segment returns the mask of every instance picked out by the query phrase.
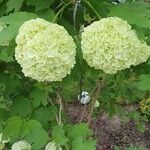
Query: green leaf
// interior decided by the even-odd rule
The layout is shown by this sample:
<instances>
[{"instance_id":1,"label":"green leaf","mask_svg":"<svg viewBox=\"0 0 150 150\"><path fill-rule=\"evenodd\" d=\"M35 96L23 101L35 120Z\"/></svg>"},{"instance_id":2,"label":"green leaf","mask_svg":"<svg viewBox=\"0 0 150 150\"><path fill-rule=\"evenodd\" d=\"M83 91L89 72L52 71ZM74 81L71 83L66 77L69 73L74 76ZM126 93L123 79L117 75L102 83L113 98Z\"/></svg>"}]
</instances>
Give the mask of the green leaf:
<instances>
[{"instance_id":1,"label":"green leaf","mask_svg":"<svg viewBox=\"0 0 150 150\"><path fill-rule=\"evenodd\" d=\"M79 93L79 86L78 88L79 84L77 80L76 80L71 76L67 76L64 80L63 78L62 85L62 95L65 101L69 102L70 101L76 97L77 97L77 96Z\"/></svg>"},{"instance_id":2,"label":"green leaf","mask_svg":"<svg viewBox=\"0 0 150 150\"><path fill-rule=\"evenodd\" d=\"M59 126L55 126L53 129L52 134L52 136L53 142L54 140L57 144L61 145L65 145L67 143L68 139L65 135L64 128L63 130L63 125Z\"/></svg>"},{"instance_id":3,"label":"green leaf","mask_svg":"<svg viewBox=\"0 0 150 150\"><path fill-rule=\"evenodd\" d=\"M9 26L4 28L0 33L0 45L4 46L2 45L4 45L8 46L9 44L16 35L18 31L19 25L17 24L14 25L16 26Z\"/></svg>"},{"instance_id":4,"label":"green leaf","mask_svg":"<svg viewBox=\"0 0 150 150\"><path fill-rule=\"evenodd\" d=\"M36 119L38 121L42 124L44 128L48 129L49 125L48 123L51 119L49 118L51 118L51 114L49 110L50 109L44 108L38 108L40 109L36 109L33 113L31 117L34 119Z\"/></svg>"},{"instance_id":5,"label":"green leaf","mask_svg":"<svg viewBox=\"0 0 150 150\"><path fill-rule=\"evenodd\" d=\"M8 118L9 116L9 112L5 110L1 109L0 110L0 132L2 132L2 129L3 125Z\"/></svg>"},{"instance_id":6,"label":"green leaf","mask_svg":"<svg viewBox=\"0 0 150 150\"><path fill-rule=\"evenodd\" d=\"M128 112L130 113L128 114L131 119L137 121L135 122L139 122L141 116L140 116L139 112L135 111L130 111L132 112Z\"/></svg>"},{"instance_id":7,"label":"green leaf","mask_svg":"<svg viewBox=\"0 0 150 150\"><path fill-rule=\"evenodd\" d=\"M3 29L0 33L0 45L4 45L5 43L9 43L8 44L14 39L18 32L19 27L26 21L30 19L37 18L37 16L35 14L26 12L16 12L18 13L11 14L7 16L2 16L4 17L0 18L0 23L3 24L9 25Z\"/></svg>"},{"instance_id":8,"label":"green leaf","mask_svg":"<svg viewBox=\"0 0 150 150\"><path fill-rule=\"evenodd\" d=\"M144 74L139 77L139 82L136 83L136 85L140 91L141 90L144 91L149 90L150 92L150 74Z\"/></svg>"},{"instance_id":9,"label":"green leaf","mask_svg":"<svg viewBox=\"0 0 150 150\"><path fill-rule=\"evenodd\" d=\"M30 96L32 100L33 107L35 108L41 105L41 104L45 106L48 104L48 91L46 89L42 89L38 87L35 87L30 94Z\"/></svg>"},{"instance_id":10,"label":"green leaf","mask_svg":"<svg viewBox=\"0 0 150 150\"><path fill-rule=\"evenodd\" d=\"M42 9L36 12L37 15L41 18L45 19L49 21L52 21L55 15L54 11L52 9L46 8L47 9Z\"/></svg>"},{"instance_id":11,"label":"green leaf","mask_svg":"<svg viewBox=\"0 0 150 150\"><path fill-rule=\"evenodd\" d=\"M83 0L83 4L84 2L95 14L98 19L102 19L101 18L106 16L107 12L108 12L107 7L103 2L104 1L92 0Z\"/></svg>"},{"instance_id":12,"label":"green leaf","mask_svg":"<svg viewBox=\"0 0 150 150\"><path fill-rule=\"evenodd\" d=\"M25 117L26 117L31 113L32 109L31 102L30 103L29 99L22 97L16 97L14 101L11 109L11 113L14 115L18 115L24 118Z\"/></svg>"},{"instance_id":13,"label":"green leaf","mask_svg":"<svg viewBox=\"0 0 150 150\"><path fill-rule=\"evenodd\" d=\"M2 1L4 0L0 0L0 4Z\"/></svg>"},{"instance_id":14,"label":"green leaf","mask_svg":"<svg viewBox=\"0 0 150 150\"><path fill-rule=\"evenodd\" d=\"M25 0L9 0L7 4L7 12L9 12L13 10L16 12L19 11L22 6L22 5L24 1Z\"/></svg>"},{"instance_id":15,"label":"green leaf","mask_svg":"<svg viewBox=\"0 0 150 150\"><path fill-rule=\"evenodd\" d=\"M27 5L31 5L35 6L36 11L41 10L39 9L49 8L50 6L54 1L55 0L27 0Z\"/></svg>"},{"instance_id":16,"label":"green leaf","mask_svg":"<svg viewBox=\"0 0 150 150\"><path fill-rule=\"evenodd\" d=\"M135 24L137 26L141 27L150 28L150 5L149 3L141 2L128 2L120 4L119 4L114 7L110 10L109 16L116 16L124 19L128 21L129 24Z\"/></svg>"},{"instance_id":17,"label":"green leaf","mask_svg":"<svg viewBox=\"0 0 150 150\"><path fill-rule=\"evenodd\" d=\"M11 94L11 97L15 95L19 95L18 94L20 91L22 86L21 85L20 77L16 74L16 72L15 67L14 67L9 64L8 65L9 67L7 69L5 73L1 72L0 73L0 83L2 83L5 88L5 92L6 96L10 96ZM16 69L18 69L17 67Z\"/></svg>"},{"instance_id":18,"label":"green leaf","mask_svg":"<svg viewBox=\"0 0 150 150\"><path fill-rule=\"evenodd\" d=\"M42 125L40 124L41 123L35 120L30 120L25 122L24 122L21 133L21 136L22 138L31 133L29 132L34 128L42 128Z\"/></svg>"},{"instance_id":19,"label":"green leaf","mask_svg":"<svg viewBox=\"0 0 150 150\"><path fill-rule=\"evenodd\" d=\"M96 150L96 142L91 140L84 142L83 143L83 139L81 137L77 137L73 142L72 150Z\"/></svg>"},{"instance_id":20,"label":"green leaf","mask_svg":"<svg viewBox=\"0 0 150 150\"><path fill-rule=\"evenodd\" d=\"M27 12L17 12L12 14L11 14L7 16L4 16L0 18L0 23L2 23L12 25L17 24L21 24L30 19L38 18L37 17L35 14Z\"/></svg>"},{"instance_id":21,"label":"green leaf","mask_svg":"<svg viewBox=\"0 0 150 150\"><path fill-rule=\"evenodd\" d=\"M124 150L146 150L148 149L140 146L138 147L139 146L130 145L129 147ZM116 148L115 150L117 150ZM119 150L121 150L120 148Z\"/></svg>"},{"instance_id":22,"label":"green leaf","mask_svg":"<svg viewBox=\"0 0 150 150\"><path fill-rule=\"evenodd\" d=\"M92 133L90 129L89 129L87 124L86 123L82 123L80 124L74 125L69 132L68 137L73 140L77 138L78 137L82 137L80 138L86 139L86 137L91 135Z\"/></svg>"},{"instance_id":23,"label":"green leaf","mask_svg":"<svg viewBox=\"0 0 150 150\"><path fill-rule=\"evenodd\" d=\"M4 15L6 13L7 5L6 7L7 1L1 1L0 6L0 17Z\"/></svg>"},{"instance_id":24,"label":"green leaf","mask_svg":"<svg viewBox=\"0 0 150 150\"><path fill-rule=\"evenodd\" d=\"M9 118L6 122L6 125L3 131L4 135L11 138L11 142L12 142L18 138L19 138L20 134L23 121L22 120L20 117L13 117Z\"/></svg>"},{"instance_id":25,"label":"green leaf","mask_svg":"<svg viewBox=\"0 0 150 150\"><path fill-rule=\"evenodd\" d=\"M144 133L145 129L145 124L141 122L138 122L137 124L137 128L140 132Z\"/></svg>"},{"instance_id":26,"label":"green leaf","mask_svg":"<svg viewBox=\"0 0 150 150\"><path fill-rule=\"evenodd\" d=\"M14 57L15 47L15 43L13 42L11 43L9 44L11 45L4 47L0 47L0 61L4 61L8 63L9 62L10 62L14 61Z\"/></svg>"},{"instance_id":27,"label":"green leaf","mask_svg":"<svg viewBox=\"0 0 150 150\"><path fill-rule=\"evenodd\" d=\"M56 119L57 108L54 104L54 106L50 106L48 107L50 118L49 117L50 121L55 121Z\"/></svg>"},{"instance_id":28,"label":"green leaf","mask_svg":"<svg viewBox=\"0 0 150 150\"><path fill-rule=\"evenodd\" d=\"M22 129L22 134L21 134L22 136L27 142L32 144L32 150L41 150L41 149L45 144L46 146L46 144L48 140L48 136L47 132L43 129L41 124L38 121L34 120L30 120L26 122L25 122Z\"/></svg>"}]
</instances>

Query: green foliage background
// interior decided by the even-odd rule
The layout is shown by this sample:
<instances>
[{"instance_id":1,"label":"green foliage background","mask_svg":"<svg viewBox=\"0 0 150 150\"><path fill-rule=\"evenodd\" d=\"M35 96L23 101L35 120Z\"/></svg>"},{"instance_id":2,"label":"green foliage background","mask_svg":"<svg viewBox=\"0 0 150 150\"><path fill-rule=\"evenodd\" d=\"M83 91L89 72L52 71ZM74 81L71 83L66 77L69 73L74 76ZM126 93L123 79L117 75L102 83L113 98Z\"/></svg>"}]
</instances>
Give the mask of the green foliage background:
<instances>
[{"instance_id":1,"label":"green foliage background","mask_svg":"<svg viewBox=\"0 0 150 150\"><path fill-rule=\"evenodd\" d=\"M92 133L86 124L72 125L69 124L66 116L62 115L62 123L58 127L56 120L56 115L59 110L59 108L56 91L60 94L64 102L70 102L77 101L77 95L83 90L88 91L90 94L95 87L97 81L104 72L90 68L82 58L82 54L80 46L80 36L83 26L87 26L95 20L99 20L104 17L113 16L118 16L128 21L128 22L137 33L140 40L145 41L150 45L150 4L142 1L137 1L127 0L124 4L116 0L80 0L82 1L74 0L0 0L0 24L7 26L0 33L0 132L3 132L5 137L10 137L10 143L6 146L9 150L10 145L17 141L24 139L32 145L32 150L41 150L50 140L54 141L65 149L80 150L95 150L96 141L91 138ZM25 77L21 71L21 68L14 58L15 45L15 38L18 32L19 27L27 20L38 17L43 18L51 22L57 23L64 26L73 37L75 39L77 46L77 54L76 58L77 62L71 74L66 77L62 82L46 83L41 83ZM137 123L137 127L142 131L144 131L143 121L148 121L149 116L142 114L139 108L139 103L142 99L150 97L150 59L149 61L138 66L118 72L116 75L105 75L105 85L99 98L100 106L97 110L99 112L107 111L110 115L116 114L121 116L125 120L134 119ZM136 106L136 109L126 112L124 109L129 106Z\"/></svg>"}]
</instances>

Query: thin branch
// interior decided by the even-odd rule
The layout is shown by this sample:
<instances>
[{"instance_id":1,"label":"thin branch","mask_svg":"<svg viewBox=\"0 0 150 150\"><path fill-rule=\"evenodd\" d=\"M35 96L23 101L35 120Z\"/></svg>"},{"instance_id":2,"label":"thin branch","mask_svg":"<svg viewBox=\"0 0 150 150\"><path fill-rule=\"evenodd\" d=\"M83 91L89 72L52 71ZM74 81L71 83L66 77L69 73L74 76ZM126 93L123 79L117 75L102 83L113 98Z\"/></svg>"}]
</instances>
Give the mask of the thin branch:
<instances>
[{"instance_id":1,"label":"thin branch","mask_svg":"<svg viewBox=\"0 0 150 150\"><path fill-rule=\"evenodd\" d=\"M73 13L73 17L74 27L74 31L76 28L76 16L78 8L80 1L81 0L75 0L75 4Z\"/></svg>"},{"instance_id":2,"label":"thin branch","mask_svg":"<svg viewBox=\"0 0 150 150\"><path fill-rule=\"evenodd\" d=\"M101 16L96 12L98 11L95 11L94 7L87 1L89 0L84 0L84 1L92 10L96 15L98 19L101 19Z\"/></svg>"},{"instance_id":3,"label":"thin branch","mask_svg":"<svg viewBox=\"0 0 150 150\"><path fill-rule=\"evenodd\" d=\"M96 101L99 97L101 90L104 86L104 78L101 82L99 79L96 87L93 91L93 93L96 89L96 91L95 95L91 98L91 104L89 112L88 120L88 124L89 126L92 118L92 115L94 110L94 106Z\"/></svg>"},{"instance_id":4,"label":"thin branch","mask_svg":"<svg viewBox=\"0 0 150 150\"><path fill-rule=\"evenodd\" d=\"M56 93L58 98L59 104L60 105L58 117L59 119L59 125L61 125L62 121L62 117L61 116L63 107L62 104L62 100L60 95L57 91Z\"/></svg>"},{"instance_id":5,"label":"thin branch","mask_svg":"<svg viewBox=\"0 0 150 150\"><path fill-rule=\"evenodd\" d=\"M72 4L72 2L70 2L68 3L61 8L56 14L52 21L53 22L55 23L58 17L65 9L68 5Z\"/></svg>"}]
</instances>

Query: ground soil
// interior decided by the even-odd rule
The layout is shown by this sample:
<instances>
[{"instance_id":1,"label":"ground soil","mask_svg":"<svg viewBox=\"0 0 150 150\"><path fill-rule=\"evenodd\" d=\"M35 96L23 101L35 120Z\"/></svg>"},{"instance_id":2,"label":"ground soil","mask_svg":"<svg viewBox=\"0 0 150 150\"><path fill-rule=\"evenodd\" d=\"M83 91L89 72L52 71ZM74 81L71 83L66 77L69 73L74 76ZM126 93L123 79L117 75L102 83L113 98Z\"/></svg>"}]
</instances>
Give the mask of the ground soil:
<instances>
[{"instance_id":1,"label":"ground soil","mask_svg":"<svg viewBox=\"0 0 150 150\"><path fill-rule=\"evenodd\" d=\"M130 121L124 124L118 116L115 116L111 118L104 112L104 113L99 114L97 117L93 118L92 119L91 124L90 126L93 131L94 135L94 137L97 141L97 150L114 150L114 146L119 146L121 149L122 150L132 144L133 145L143 146L150 150L150 124L146 124L146 129L144 133L142 133L136 129L136 124L134 121ZM82 105L78 103L74 103L72 104L67 104L65 107L65 111L69 119L70 123L79 123L81 120L81 115L84 109L83 121L87 122L87 116L88 112L86 108Z\"/></svg>"}]
</instances>

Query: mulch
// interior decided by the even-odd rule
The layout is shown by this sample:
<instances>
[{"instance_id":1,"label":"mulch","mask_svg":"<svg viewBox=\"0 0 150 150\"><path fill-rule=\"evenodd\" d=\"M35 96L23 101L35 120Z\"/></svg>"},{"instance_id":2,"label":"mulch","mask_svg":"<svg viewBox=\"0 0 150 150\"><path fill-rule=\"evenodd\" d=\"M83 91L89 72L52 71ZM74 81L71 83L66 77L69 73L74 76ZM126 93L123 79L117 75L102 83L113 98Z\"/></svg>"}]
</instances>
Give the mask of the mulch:
<instances>
[{"instance_id":1,"label":"mulch","mask_svg":"<svg viewBox=\"0 0 150 150\"><path fill-rule=\"evenodd\" d=\"M109 117L105 112L103 113L102 113L93 118L92 119L90 126L94 134L93 136L97 141L97 150L114 150L114 147L117 146L121 148L121 150L122 150L132 144L132 145L143 146L150 150L150 124L145 124L146 128L144 134L137 130L135 121L130 121L126 123L125 123L117 116ZM67 117L68 115L69 121L69 123L76 124L74 123L79 123L81 120L81 115L84 109L83 122L86 122L87 120L88 112L86 108L82 105L78 103L72 103L70 104L66 104L65 109L64 107Z\"/></svg>"}]
</instances>

